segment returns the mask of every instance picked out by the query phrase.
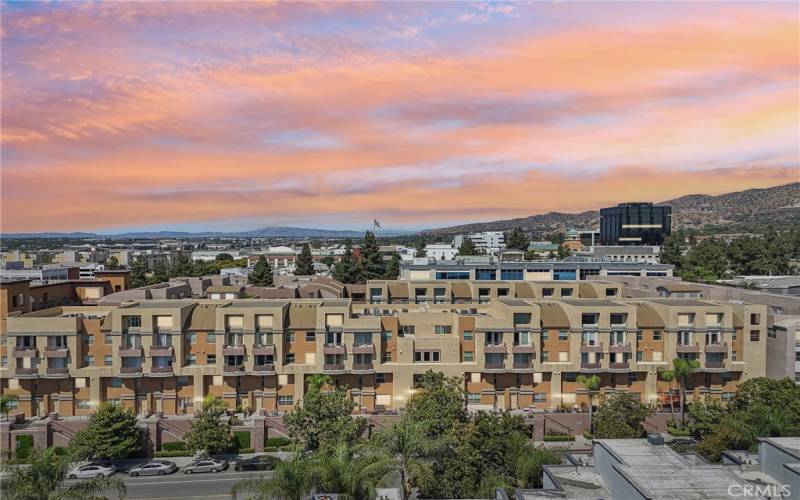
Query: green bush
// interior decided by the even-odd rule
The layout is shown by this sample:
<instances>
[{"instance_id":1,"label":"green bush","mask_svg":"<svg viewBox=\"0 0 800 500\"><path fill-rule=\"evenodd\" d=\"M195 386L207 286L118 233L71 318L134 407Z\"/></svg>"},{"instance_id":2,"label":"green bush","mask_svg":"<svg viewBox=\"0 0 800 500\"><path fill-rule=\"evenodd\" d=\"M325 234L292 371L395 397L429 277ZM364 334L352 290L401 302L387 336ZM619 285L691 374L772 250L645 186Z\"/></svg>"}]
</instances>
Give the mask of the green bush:
<instances>
[{"instance_id":1,"label":"green bush","mask_svg":"<svg viewBox=\"0 0 800 500\"><path fill-rule=\"evenodd\" d=\"M587 440L591 440L593 439L593 435L592 433L588 431L584 431L583 434L584 438L589 439Z\"/></svg>"},{"instance_id":2,"label":"green bush","mask_svg":"<svg viewBox=\"0 0 800 500\"><path fill-rule=\"evenodd\" d=\"M274 447L278 447L287 446L291 444L291 440L286 437L275 437L271 438L267 438L264 442L264 446Z\"/></svg>"},{"instance_id":3,"label":"green bush","mask_svg":"<svg viewBox=\"0 0 800 500\"><path fill-rule=\"evenodd\" d=\"M68 448L62 447L53 447L52 449L54 454L57 456L65 456L69 454L69 452Z\"/></svg>"},{"instance_id":4,"label":"green bush","mask_svg":"<svg viewBox=\"0 0 800 500\"><path fill-rule=\"evenodd\" d=\"M181 441L177 441L175 442L170 442L162 443L161 447L162 451L185 451L187 448L185 442Z\"/></svg>"},{"instance_id":5,"label":"green bush","mask_svg":"<svg viewBox=\"0 0 800 500\"><path fill-rule=\"evenodd\" d=\"M670 435L677 437L687 437L691 436L691 431L690 431L686 429L678 429L670 427L669 428L668 426L667 431Z\"/></svg>"},{"instance_id":6,"label":"green bush","mask_svg":"<svg viewBox=\"0 0 800 500\"><path fill-rule=\"evenodd\" d=\"M255 453L255 449L253 448L241 448L237 451L240 453Z\"/></svg>"},{"instance_id":7,"label":"green bush","mask_svg":"<svg viewBox=\"0 0 800 500\"><path fill-rule=\"evenodd\" d=\"M549 442L575 441L575 436L564 433L549 433L544 436L544 441Z\"/></svg>"},{"instance_id":8,"label":"green bush","mask_svg":"<svg viewBox=\"0 0 800 500\"><path fill-rule=\"evenodd\" d=\"M192 456L191 452L187 450L175 450L171 451L156 451L154 456L160 458L171 457L181 457Z\"/></svg>"},{"instance_id":9,"label":"green bush","mask_svg":"<svg viewBox=\"0 0 800 500\"><path fill-rule=\"evenodd\" d=\"M32 435L16 435L16 448L15 457L19 460L24 460L30 457L33 447L34 440Z\"/></svg>"},{"instance_id":10,"label":"green bush","mask_svg":"<svg viewBox=\"0 0 800 500\"><path fill-rule=\"evenodd\" d=\"M265 446L264 448L264 452L277 452L278 450L278 448L274 446Z\"/></svg>"},{"instance_id":11,"label":"green bush","mask_svg":"<svg viewBox=\"0 0 800 500\"><path fill-rule=\"evenodd\" d=\"M234 437L235 445L235 449L240 450L244 448L250 448L251 444L250 435L250 431L237 431L233 433Z\"/></svg>"}]
</instances>

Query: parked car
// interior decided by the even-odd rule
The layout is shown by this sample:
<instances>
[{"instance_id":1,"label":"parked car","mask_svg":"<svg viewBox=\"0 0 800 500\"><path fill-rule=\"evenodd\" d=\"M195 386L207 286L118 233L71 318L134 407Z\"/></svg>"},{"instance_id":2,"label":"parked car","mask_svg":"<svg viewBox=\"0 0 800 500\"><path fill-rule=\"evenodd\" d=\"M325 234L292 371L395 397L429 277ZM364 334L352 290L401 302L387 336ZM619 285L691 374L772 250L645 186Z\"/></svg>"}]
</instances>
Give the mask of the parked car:
<instances>
[{"instance_id":1,"label":"parked car","mask_svg":"<svg viewBox=\"0 0 800 500\"><path fill-rule=\"evenodd\" d=\"M129 471L129 475L134 477L142 475L142 476L151 475L164 475L173 473L177 470L177 466L175 462L163 460L153 460L141 465L132 467Z\"/></svg>"},{"instance_id":2,"label":"parked car","mask_svg":"<svg viewBox=\"0 0 800 500\"><path fill-rule=\"evenodd\" d=\"M280 459L274 456L268 455L258 455L253 457L239 460L234 464L234 469L237 471L264 471L273 470L280 461Z\"/></svg>"},{"instance_id":3,"label":"parked car","mask_svg":"<svg viewBox=\"0 0 800 500\"><path fill-rule=\"evenodd\" d=\"M76 467L68 475L68 479L77 479L92 478L102 476L110 476L116 472L116 468L112 465L105 465L94 463Z\"/></svg>"},{"instance_id":4,"label":"parked car","mask_svg":"<svg viewBox=\"0 0 800 500\"><path fill-rule=\"evenodd\" d=\"M224 470L228 468L228 461L226 460L211 458L201 458L194 461L183 468L184 473L187 474L209 472L216 473Z\"/></svg>"}]
</instances>

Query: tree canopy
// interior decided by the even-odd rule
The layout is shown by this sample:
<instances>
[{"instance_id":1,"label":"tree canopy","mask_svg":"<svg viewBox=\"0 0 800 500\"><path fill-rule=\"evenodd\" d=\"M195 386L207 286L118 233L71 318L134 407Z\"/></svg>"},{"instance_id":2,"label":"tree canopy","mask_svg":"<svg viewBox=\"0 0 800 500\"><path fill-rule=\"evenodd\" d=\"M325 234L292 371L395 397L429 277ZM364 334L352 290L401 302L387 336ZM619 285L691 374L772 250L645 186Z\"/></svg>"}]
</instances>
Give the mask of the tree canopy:
<instances>
[{"instance_id":1,"label":"tree canopy","mask_svg":"<svg viewBox=\"0 0 800 500\"><path fill-rule=\"evenodd\" d=\"M295 267L295 275L308 276L312 276L315 274L313 266L313 261L310 247L307 243L302 246L300 255L296 258Z\"/></svg>"},{"instance_id":2,"label":"tree canopy","mask_svg":"<svg viewBox=\"0 0 800 500\"><path fill-rule=\"evenodd\" d=\"M593 434L595 438L604 439L630 439L644 437L644 421L653 411L641 403L638 395L629 393L620 393L607 398L594 415Z\"/></svg>"},{"instance_id":3,"label":"tree canopy","mask_svg":"<svg viewBox=\"0 0 800 500\"><path fill-rule=\"evenodd\" d=\"M253 269L248 278L249 283L256 286L269 287L273 286L273 271L271 266L265 256L261 255L253 268Z\"/></svg>"},{"instance_id":4,"label":"tree canopy","mask_svg":"<svg viewBox=\"0 0 800 500\"><path fill-rule=\"evenodd\" d=\"M458 255L463 256L470 256L478 254L477 248L472 240L465 236L462 242L458 249Z\"/></svg>"},{"instance_id":5,"label":"tree canopy","mask_svg":"<svg viewBox=\"0 0 800 500\"><path fill-rule=\"evenodd\" d=\"M376 237L370 230L365 233L364 244L361 249L363 271L362 274L362 279L365 280L379 279L384 277L386 272L386 267L384 263L383 258L380 253Z\"/></svg>"},{"instance_id":6,"label":"tree canopy","mask_svg":"<svg viewBox=\"0 0 800 500\"><path fill-rule=\"evenodd\" d=\"M527 234L519 227L515 227L510 231L505 234L506 247L510 249L515 249L527 252L530 240Z\"/></svg>"},{"instance_id":7,"label":"tree canopy","mask_svg":"<svg viewBox=\"0 0 800 500\"><path fill-rule=\"evenodd\" d=\"M107 402L100 405L95 413L90 416L88 424L85 428L77 432L70 445L76 456L83 459L122 459L133 455L140 450L142 437L134 412L124 408L121 405Z\"/></svg>"},{"instance_id":8,"label":"tree canopy","mask_svg":"<svg viewBox=\"0 0 800 500\"><path fill-rule=\"evenodd\" d=\"M352 243L350 239L346 239L344 244L345 250L343 255L340 260L335 266L332 274L333 274L334 279L346 284L352 284L361 282L362 276L362 270L359 261L353 256L352 249Z\"/></svg>"},{"instance_id":9,"label":"tree canopy","mask_svg":"<svg viewBox=\"0 0 800 500\"><path fill-rule=\"evenodd\" d=\"M224 406L220 400L209 396L204 402L203 408L197 417L193 420L190 431L184 435L184 440L189 450L193 452L204 451L211 455L227 452L234 448L235 440L231 430L231 420L223 421L221 417Z\"/></svg>"}]
</instances>

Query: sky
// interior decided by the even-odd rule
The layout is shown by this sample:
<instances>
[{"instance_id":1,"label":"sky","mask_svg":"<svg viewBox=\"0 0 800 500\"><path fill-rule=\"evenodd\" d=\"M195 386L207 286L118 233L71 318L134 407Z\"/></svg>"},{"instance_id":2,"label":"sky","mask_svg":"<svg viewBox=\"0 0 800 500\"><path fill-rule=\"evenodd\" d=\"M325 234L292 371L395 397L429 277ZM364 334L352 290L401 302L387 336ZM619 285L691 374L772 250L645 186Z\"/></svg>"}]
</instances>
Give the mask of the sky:
<instances>
[{"instance_id":1,"label":"sky","mask_svg":"<svg viewBox=\"0 0 800 500\"><path fill-rule=\"evenodd\" d=\"M796 3L446 2L213 3L199 2L14 2L2 4L1 231L240 230L276 225L341 229L367 229L376 218L387 228L418 229L555 212L577 212L628 201L661 201L693 193L715 194L800 181L800 37L800 10Z\"/></svg>"}]
</instances>

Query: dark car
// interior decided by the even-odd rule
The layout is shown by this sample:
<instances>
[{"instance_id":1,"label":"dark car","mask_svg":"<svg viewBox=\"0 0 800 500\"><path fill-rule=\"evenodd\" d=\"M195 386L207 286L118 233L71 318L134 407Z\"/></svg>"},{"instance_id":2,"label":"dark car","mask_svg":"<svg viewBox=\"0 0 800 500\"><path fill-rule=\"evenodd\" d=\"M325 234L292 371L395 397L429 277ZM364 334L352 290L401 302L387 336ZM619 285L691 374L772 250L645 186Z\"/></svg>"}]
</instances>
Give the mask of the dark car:
<instances>
[{"instance_id":1,"label":"dark car","mask_svg":"<svg viewBox=\"0 0 800 500\"><path fill-rule=\"evenodd\" d=\"M269 455L259 455L250 458L238 460L234 465L234 469L237 471L266 471L273 470L280 461L279 458Z\"/></svg>"}]
</instances>

